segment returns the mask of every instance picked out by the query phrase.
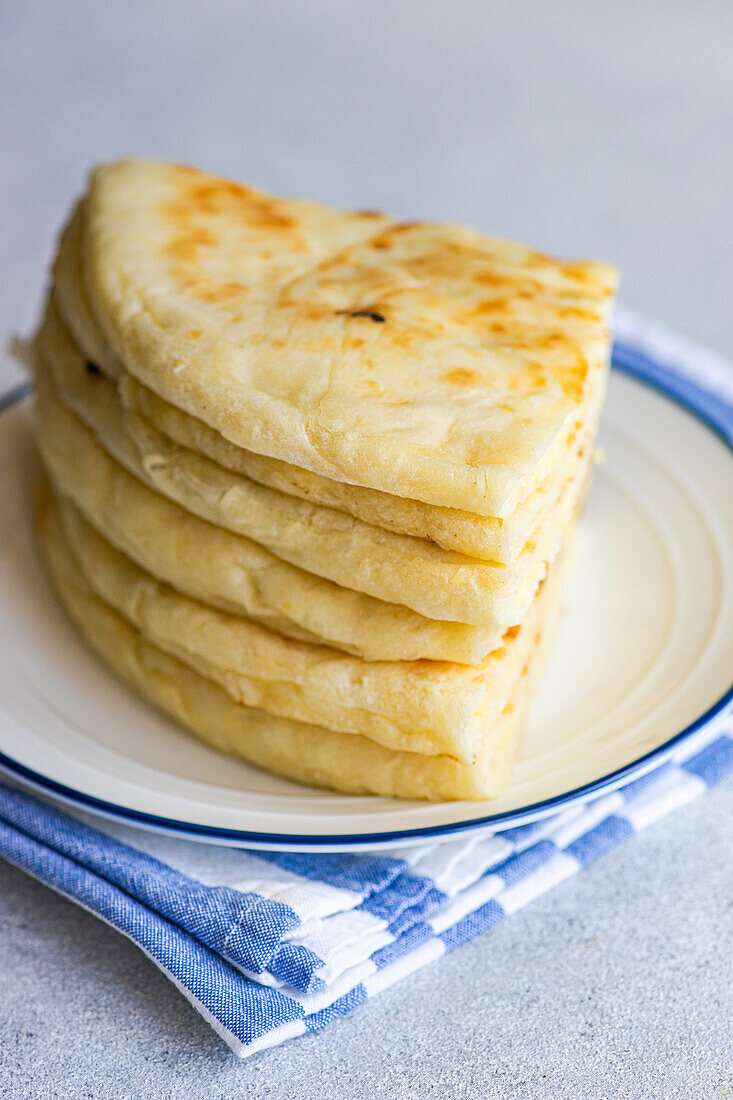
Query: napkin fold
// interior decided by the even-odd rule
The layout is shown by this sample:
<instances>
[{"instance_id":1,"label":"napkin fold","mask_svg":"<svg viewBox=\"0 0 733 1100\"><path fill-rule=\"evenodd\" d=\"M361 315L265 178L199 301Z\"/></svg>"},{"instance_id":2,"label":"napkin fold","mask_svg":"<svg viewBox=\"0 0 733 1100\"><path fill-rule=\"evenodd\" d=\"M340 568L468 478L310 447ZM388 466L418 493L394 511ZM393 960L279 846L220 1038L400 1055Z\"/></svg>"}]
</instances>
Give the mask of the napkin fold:
<instances>
[{"instance_id":1,"label":"napkin fold","mask_svg":"<svg viewBox=\"0 0 733 1100\"><path fill-rule=\"evenodd\" d=\"M258 852L182 840L62 811L24 791L0 786L0 855L126 934L154 961L237 1054L243 1057L323 1026L414 971L483 932L636 833L733 772L733 715L730 711L680 744L669 761L619 790L545 820L492 835L479 831L454 840L379 853L329 854Z\"/></svg>"},{"instance_id":2,"label":"napkin fold","mask_svg":"<svg viewBox=\"0 0 733 1100\"><path fill-rule=\"evenodd\" d=\"M495 833L480 831L386 852L319 854L252 851L184 840L60 809L14 786L0 786L0 855L118 929L146 953L240 1057L322 1027L414 971L483 932L630 837L733 772L733 712L730 708L676 744L664 763L617 790L538 822ZM726 361L623 309L617 319L614 362L626 371L658 372L667 389L684 399L694 393L696 408L709 412L733 439L733 375Z\"/></svg>"}]
</instances>

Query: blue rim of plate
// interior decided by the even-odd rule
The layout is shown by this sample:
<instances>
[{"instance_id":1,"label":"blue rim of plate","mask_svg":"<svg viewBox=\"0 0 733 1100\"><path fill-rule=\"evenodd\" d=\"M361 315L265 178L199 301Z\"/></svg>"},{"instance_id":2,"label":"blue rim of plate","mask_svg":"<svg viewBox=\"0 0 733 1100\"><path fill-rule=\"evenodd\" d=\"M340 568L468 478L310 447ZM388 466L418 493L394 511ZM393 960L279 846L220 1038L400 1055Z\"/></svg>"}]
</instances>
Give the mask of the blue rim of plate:
<instances>
[{"instance_id":1,"label":"blue rim of plate","mask_svg":"<svg viewBox=\"0 0 733 1100\"><path fill-rule=\"evenodd\" d=\"M243 845L251 844L293 849L318 846L347 849L373 844L397 843L422 838L446 836L483 828L499 831L529 820L547 816L571 803L588 800L621 786L626 779L649 770L656 763L661 763L674 749L713 719L733 700L733 685L699 717L661 745L621 768L557 796L498 814L491 814L458 822L412 829L347 835L329 834L296 835L235 830L186 822L149 814L102 800L59 783L23 765L0 751L0 768L41 792L78 807L133 824L190 838L216 840ZM648 354L630 344L617 341L613 346L612 367L658 392L694 416L723 441L733 454L733 407L688 379L671 371ZM0 416L32 393L32 383L24 382L0 396Z\"/></svg>"}]
</instances>

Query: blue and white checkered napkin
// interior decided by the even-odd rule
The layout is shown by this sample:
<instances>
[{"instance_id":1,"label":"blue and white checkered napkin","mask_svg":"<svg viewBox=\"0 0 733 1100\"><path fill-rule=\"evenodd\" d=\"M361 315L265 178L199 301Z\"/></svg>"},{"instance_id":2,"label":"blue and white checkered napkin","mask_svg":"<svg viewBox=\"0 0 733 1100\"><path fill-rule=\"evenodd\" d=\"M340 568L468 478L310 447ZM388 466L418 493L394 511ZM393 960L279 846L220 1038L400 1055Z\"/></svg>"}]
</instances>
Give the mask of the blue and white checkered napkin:
<instances>
[{"instance_id":1,"label":"blue and white checkered napkin","mask_svg":"<svg viewBox=\"0 0 733 1100\"><path fill-rule=\"evenodd\" d=\"M99 916L133 940L177 986L237 1054L245 1056L323 1026L405 976L484 931L621 842L733 772L733 710L729 710L676 746L667 762L624 787L585 806L574 806L547 820L489 836L485 831L390 852L327 855L255 852L181 840L60 811L17 789L0 786L0 855ZM621 349L623 365L633 370L635 359L649 352L705 378L708 391L733 398L733 380L712 354L669 346L669 337L625 314L620 322L627 342Z\"/></svg>"},{"instance_id":2,"label":"blue and white checkered napkin","mask_svg":"<svg viewBox=\"0 0 733 1100\"><path fill-rule=\"evenodd\" d=\"M481 933L673 809L689 801L733 771L733 713L686 740L674 759L617 791L547 820L494 835L474 833L460 839L381 853L328 855L255 852L179 840L106 822L100 827L70 816L18 790L0 786L0 855L119 929L142 948L239 1055L245 1056L321 1027L407 975Z\"/></svg>"}]
</instances>

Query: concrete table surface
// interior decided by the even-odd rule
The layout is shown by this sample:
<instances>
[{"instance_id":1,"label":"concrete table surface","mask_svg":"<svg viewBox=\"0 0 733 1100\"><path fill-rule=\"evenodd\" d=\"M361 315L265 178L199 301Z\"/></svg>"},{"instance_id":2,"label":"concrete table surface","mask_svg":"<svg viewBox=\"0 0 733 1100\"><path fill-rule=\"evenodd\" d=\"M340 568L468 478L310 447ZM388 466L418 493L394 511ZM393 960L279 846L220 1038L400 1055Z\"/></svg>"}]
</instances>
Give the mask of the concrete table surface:
<instances>
[{"instance_id":1,"label":"concrete table surface","mask_svg":"<svg viewBox=\"0 0 733 1100\"><path fill-rule=\"evenodd\" d=\"M733 172L733 7L722 0L620 0L609 6L578 0L451 0L254 0L140 0L107 6L86 0L6 0L0 9L0 187L2 270L0 334L28 331L36 315L54 231L92 161L134 152L198 164L271 188L356 207L383 206L401 215L465 220L561 255L603 255L622 266L624 300L733 355L733 253L731 179ZM435 1097L665 1100L733 1096L733 783L729 782L634 840L519 914L320 1033L240 1064L164 978L123 938L12 868L0 864L0 1098L156 1097ZM0 361L0 386L20 377L14 364Z\"/></svg>"}]
</instances>

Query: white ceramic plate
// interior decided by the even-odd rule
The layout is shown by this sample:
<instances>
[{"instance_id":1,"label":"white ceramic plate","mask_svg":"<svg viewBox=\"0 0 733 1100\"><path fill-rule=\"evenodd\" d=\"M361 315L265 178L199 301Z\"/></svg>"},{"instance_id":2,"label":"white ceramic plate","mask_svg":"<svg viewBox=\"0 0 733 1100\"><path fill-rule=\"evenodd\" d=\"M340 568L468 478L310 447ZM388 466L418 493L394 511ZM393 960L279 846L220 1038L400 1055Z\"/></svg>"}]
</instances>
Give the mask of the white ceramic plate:
<instances>
[{"instance_id":1,"label":"white ceramic plate","mask_svg":"<svg viewBox=\"0 0 733 1100\"><path fill-rule=\"evenodd\" d=\"M210 750L140 700L108 673L81 641L57 605L38 562L32 535L29 472L33 462L27 402L7 400L0 421L0 594L0 762L12 775L52 796L98 812L184 835L256 847L322 850L409 843L479 827L506 828L549 814L570 802L592 798L653 767L730 699L733 659L733 451L714 400L665 375L658 365L631 351L616 364L637 377L613 371L601 438L606 461L597 471L582 527L577 566L568 606L509 794L494 802L429 804L333 794L292 784Z\"/></svg>"}]
</instances>

